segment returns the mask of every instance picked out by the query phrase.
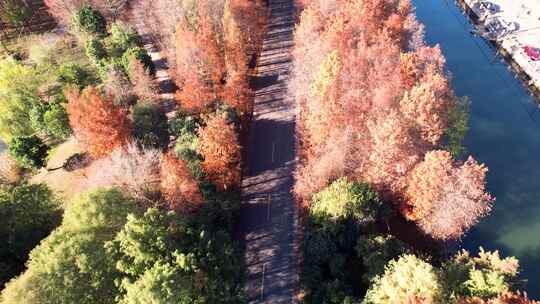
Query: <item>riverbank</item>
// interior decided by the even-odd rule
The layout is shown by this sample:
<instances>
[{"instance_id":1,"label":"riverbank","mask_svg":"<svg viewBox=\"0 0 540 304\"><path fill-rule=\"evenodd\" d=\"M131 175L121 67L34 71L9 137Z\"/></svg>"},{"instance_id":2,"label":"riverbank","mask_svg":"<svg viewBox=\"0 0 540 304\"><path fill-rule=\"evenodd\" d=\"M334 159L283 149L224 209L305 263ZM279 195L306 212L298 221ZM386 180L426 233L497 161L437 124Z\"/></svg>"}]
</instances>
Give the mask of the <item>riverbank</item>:
<instances>
[{"instance_id":1,"label":"riverbank","mask_svg":"<svg viewBox=\"0 0 540 304\"><path fill-rule=\"evenodd\" d=\"M469 17L462 15L462 10L451 1L431 1L413 0L418 18L425 26L426 40L429 45L439 44L446 59L448 71L452 75L451 84L457 96L468 96L471 101L469 131L465 139L465 146L469 153L489 167L488 178L488 190L497 198L491 214L482 221L465 236L461 242L462 248L476 252L480 246L487 250L500 250L501 256L514 256L518 258L521 266L521 278L528 281L526 290L530 298L540 299L540 217L540 188L537 183L540 178L540 164L537 159L540 154L540 110L536 100L508 68L508 65L493 61L495 50L486 40L471 34L475 29L470 23Z\"/></svg>"},{"instance_id":2,"label":"riverbank","mask_svg":"<svg viewBox=\"0 0 540 304\"><path fill-rule=\"evenodd\" d=\"M532 50L540 53L540 2L535 3L530 1L522 0L493 0L489 1L475 0L457 0L457 2L475 25L479 31L476 33L487 39L496 47L498 52L509 64L519 77L535 96L540 100L540 59L535 60L525 51L525 47L531 48Z\"/></svg>"}]
</instances>

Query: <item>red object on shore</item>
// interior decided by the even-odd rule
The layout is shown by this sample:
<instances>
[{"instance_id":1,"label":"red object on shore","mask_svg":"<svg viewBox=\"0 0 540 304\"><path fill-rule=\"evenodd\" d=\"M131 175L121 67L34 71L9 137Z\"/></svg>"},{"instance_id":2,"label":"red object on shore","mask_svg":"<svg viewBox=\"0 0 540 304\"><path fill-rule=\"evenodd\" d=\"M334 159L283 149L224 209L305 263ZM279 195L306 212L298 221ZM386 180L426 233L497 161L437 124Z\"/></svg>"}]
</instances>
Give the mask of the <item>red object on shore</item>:
<instances>
[{"instance_id":1,"label":"red object on shore","mask_svg":"<svg viewBox=\"0 0 540 304\"><path fill-rule=\"evenodd\" d=\"M529 46L524 46L523 49L524 52L528 55L531 60L536 61L540 60L540 49Z\"/></svg>"}]
</instances>

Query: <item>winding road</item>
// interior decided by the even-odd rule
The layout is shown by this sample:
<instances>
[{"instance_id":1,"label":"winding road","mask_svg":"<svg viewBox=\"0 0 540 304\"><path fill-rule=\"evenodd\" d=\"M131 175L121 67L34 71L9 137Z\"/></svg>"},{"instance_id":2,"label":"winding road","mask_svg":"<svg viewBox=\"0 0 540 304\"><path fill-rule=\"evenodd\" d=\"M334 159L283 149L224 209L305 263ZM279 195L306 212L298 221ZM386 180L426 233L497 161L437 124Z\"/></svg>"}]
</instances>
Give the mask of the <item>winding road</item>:
<instances>
[{"instance_id":1,"label":"winding road","mask_svg":"<svg viewBox=\"0 0 540 304\"><path fill-rule=\"evenodd\" d=\"M267 32L257 66L257 73L252 82L255 93L254 113L249 143L247 147L247 164L242 185L242 203L240 222L245 248L247 272L246 294L250 303L295 303L298 280L297 238L298 222L297 210L291 192L293 181L292 175L296 163L295 140L295 108L294 101L287 97L287 86L291 61L290 51L293 45L294 9L293 0L269 0L270 15L267 27Z\"/></svg>"}]
</instances>

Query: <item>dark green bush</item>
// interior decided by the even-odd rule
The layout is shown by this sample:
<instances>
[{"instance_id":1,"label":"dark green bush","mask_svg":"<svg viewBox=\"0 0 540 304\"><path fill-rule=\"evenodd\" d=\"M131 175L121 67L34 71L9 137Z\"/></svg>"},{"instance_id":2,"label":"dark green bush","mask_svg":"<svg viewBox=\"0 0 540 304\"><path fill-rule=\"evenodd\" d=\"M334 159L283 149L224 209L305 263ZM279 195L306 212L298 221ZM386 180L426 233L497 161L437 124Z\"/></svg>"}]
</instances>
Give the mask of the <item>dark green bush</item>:
<instances>
[{"instance_id":1,"label":"dark green bush","mask_svg":"<svg viewBox=\"0 0 540 304\"><path fill-rule=\"evenodd\" d=\"M371 282L377 275L381 275L384 273L385 267L391 260L397 258L401 255L409 252L410 250L406 244L392 236L388 235L369 235L365 236L362 236L358 238L356 249L358 256L362 260L366 270L363 276L365 282Z\"/></svg>"},{"instance_id":2,"label":"dark green bush","mask_svg":"<svg viewBox=\"0 0 540 304\"><path fill-rule=\"evenodd\" d=\"M73 24L78 31L88 34L92 34L103 35L106 33L106 21L102 14L98 11L89 6L85 6L75 13L73 17Z\"/></svg>"},{"instance_id":3,"label":"dark green bush","mask_svg":"<svg viewBox=\"0 0 540 304\"><path fill-rule=\"evenodd\" d=\"M80 65L73 63L69 63L65 64L62 64L58 70L58 81L64 85L64 86L68 85L72 85L77 86L81 89L89 85L94 84L95 80L92 74Z\"/></svg>"},{"instance_id":4,"label":"dark green bush","mask_svg":"<svg viewBox=\"0 0 540 304\"><path fill-rule=\"evenodd\" d=\"M176 143L174 147L174 151L178 157L186 161L189 168L194 177L200 179L203 177L203 172L201 166L202 158L197 151L198 143L198 138L197 131L200 126L200 121L197 117L193 116L180 114L179 116L172 120L169 124L170 133L177 138Z\"/></svg>"},{"instance_id":5,"label":"dark green bush","mask_svg":"<svg viewBox=\"0 0 540 304\"><path fill-rule=\"evenodd\" d=\"M48 110L44 113L43 120L47 133L51 136L57 139L65 140L70 136L72 132L71 128L69 124L69 120L67 112L65 108L60 104L54 103L50 105Z\"/></svg>"},{"instance_id":6,"label":"dark green bush","mask_svg":"<svg viewBox=\"0 0 540 304\"><path fill-rule=\"evenodd\" d=\"M169 140L169 136L167 118L165 114L157 104L153 103L144 103L135 105L133 112L134 129L133 130L136 141L143 146L149 148L158 148L162 149L168 146Z\"/></svg>"},{"instance_id":7,"label":"dark green bush","mask_svg":"<svg viewBox=\"0 0 540 304\"><path fill-rule=\"evenodd\" d=\"M96 64L97 64L101 61L107 58L107 53L102 41L97 38L93 38L87 41L85 46L86 54L89 58L90 60Z\"/></svg>"},{"instance_id":8,"label":"dark green bush","mask_svg":"<svg viewBox=\"0 0 540 304\"><path fill-rule=\"evenodd\" d=\"M106 39L106 44L109 51L112 56L117 57L121 57L128 49L136 47L142 47L143 45L141 37L137 33L134 29L124 23L120 22L115 22L111 27L110 31L110 35Z\"/></svg>"},{"instance_id":9,"label":"dark green bush","mask_svg":"<svg viewBox=\"0 0 540 304\"><path fill-rule=\"evenodd\" d=\"M22 271L30 251L58 225L60 221L59 204L51 192L45 185L39 184L33 185L24 184L17 186L0 185L0 218L2 218L2 225L0 225L0 260L4 263L5 267L0 273L0 289L5 282Z\"/></svg>"},{"instance_id":10,"label":"dark green bush","mask_svg":"<svg viewBox=\"0 0 540 304\"><path fill-rule=\"evenodd\" d=\"M27 168L40 168L46 165L46 160L48 149L47 147L40 138L34 135L28 136L14 137L11 142L9 148L10 153L14 159L18 162L20 166Z\"/></svg>"}]
</instances>

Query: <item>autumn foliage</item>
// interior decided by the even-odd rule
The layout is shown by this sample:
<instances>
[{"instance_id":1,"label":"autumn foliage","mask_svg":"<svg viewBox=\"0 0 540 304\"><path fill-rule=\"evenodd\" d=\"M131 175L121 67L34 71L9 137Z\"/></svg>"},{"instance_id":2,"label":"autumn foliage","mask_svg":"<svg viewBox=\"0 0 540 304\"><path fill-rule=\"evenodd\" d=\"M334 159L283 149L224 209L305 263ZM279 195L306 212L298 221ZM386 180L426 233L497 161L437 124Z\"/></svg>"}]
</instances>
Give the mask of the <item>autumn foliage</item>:
<instances>
[{"instance_id":1,"label":"autumn foliage","mask_svg":"<svg viewBox=\"0 0 540 304\"><path fill-rule=\"evenodd\" d=\"M185 162L170 153L161 155L161 192L168 203L170 208L181 213L193 212L203 201L202 193L200 193L198 184L191 174L191 173Z\"/></svg>"},{"instance_id":2,"label":"autumn foliage","mask_svg":"<svg viewBox=\"0 0 540 304\"><path fill-rule=\"evenodd\" d=\"M49 13L57 19L62 25L70 25L73 15L84 6L87 5L99 10L101 14L110 19L117 17L126 6L128 0L117 0L113 1L107 0L44 0L44 1Z\"/></svg>"},{"instance_id":3,"label":"autumn foliage","mask_svg":"<svg viewBox=\"0 0 540 304\"><path fill-rule=\"evenodd\" d=\"M417 221L424 231L437 238L457 238L489 211L492 199L485 191L485 168L471 158L463 164L457 163L444 153L444 163L426 163L425 158L440 156L442 152L428 152L444 148L448 130L453 127L450 115L458 105L458 100L449 86L448 77L444 70L445 60L438 46L431 47L424 44L422 26L417 21L409 0L344 0L340 1L304 0L300 22L296 29L293 68L289 91L298 104L297 128L300 144L300 164L296 174L295 194L300 198L307 199L332 181L342 176L372 184L384 200L396 202L408 219ZM440 170L448 175L447 179L437 174L429 170Z\"/></svg>"},{"instance_id":4,"label":"autumn foliage","mask_svg":"<svg viewBox=\"0 0 540 304\"><path fill-rule=\"evenodd\" d=\"M211 115L208 119L205 127L199 130L199 153L203 156L204 160L202 164L203 169L207 175L208 179L214 183L219 189L224 190L236 185L240 182L240 163L241 157L240 148L237 135L234 126L222 115Z\"/></svg>"},{"instance_id":5,"label":"autumn foliage","mask_svg":"<svg viewBox=\"0 0 540 304\"><path fill-rule=\"evenodd\" d=\"M220 102L233 106L240 114L249 112L251 92L248 83L248 66L250 58L256 51L258 45L262 38L262 22L264 18L262 1L244 1L232 0L225 1L219 6L216 2L208 1L198 1L193 13L195 18L180 19L175 32L176 49L175 62L175 79L179 89L176 95L176 99L183 108L191 112L201 112L211 104L215 102Z\"/></svg>"},{"instance_id":6,"label":"autumn foliage","mask_svg":"<svg viewBox=\"0 0 540 304\"><path fill-rule=\"evenodd\" d=\"M132 124L129 118L127 110L114 104L112 96L102 96L96 88L89 87L81 92L77 90L71 90L65 93L69 102L67 108L70 124L78 141L88 149L92 156L96 158L107 155L117 148L126 145L130 138L132 129Z\"/></svg>"},{"instance_id":7,"label":"autumn foliage","mask_svg":"<svg viewBox=\"0 0 540 304\"><path fill-rule=\"evenodd\" d=\"M407 198L404 212L407 218L418 221L421 228L427 233L441 239L458 238L473 225L477 223L479 218L484 216L490 211L492 199L490 195L485 192L485 176L487 169L470 157L467 161L459 166L454 164L449 153L445 151L431 151L426 154L424 161L418 164L410 173L406 192Z\"/></svg>"}]
</instances>

